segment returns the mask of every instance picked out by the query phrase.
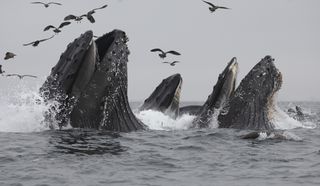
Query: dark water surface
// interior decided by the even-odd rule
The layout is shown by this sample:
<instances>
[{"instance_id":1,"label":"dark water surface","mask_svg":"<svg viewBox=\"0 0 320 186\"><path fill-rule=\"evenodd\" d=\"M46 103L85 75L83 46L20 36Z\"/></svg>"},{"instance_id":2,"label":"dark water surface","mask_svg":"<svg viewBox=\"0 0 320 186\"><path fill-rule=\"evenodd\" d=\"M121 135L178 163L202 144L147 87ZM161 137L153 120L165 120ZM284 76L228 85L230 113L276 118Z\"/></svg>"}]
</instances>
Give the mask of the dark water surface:
<instances>
[{"instance_id":1,"label":"dark water surface","mask_svg":"<svg viewBox=\"0 0 320 186\"><path fill-rule=\"evenodd\" d=\"M319 127L320 115L320 103L298 103L314 113L316 128L296 128L288 131L298 136L302 140L282 140L276 139L254 140L244 140L239 138L240 135L247 132L230 129L208 129L172 130L168 131L160 130L153 130L127 133L116 133L101 131L71 129L60 131L47 130L40 132L22 133L0 132L0 185L7 186L34 186L68 186L73 185L82 186L116 185L291 185L320 185L320 131ZM282 103L282 109L288 107L289 103Z\"/></svg>"}]
</instances>

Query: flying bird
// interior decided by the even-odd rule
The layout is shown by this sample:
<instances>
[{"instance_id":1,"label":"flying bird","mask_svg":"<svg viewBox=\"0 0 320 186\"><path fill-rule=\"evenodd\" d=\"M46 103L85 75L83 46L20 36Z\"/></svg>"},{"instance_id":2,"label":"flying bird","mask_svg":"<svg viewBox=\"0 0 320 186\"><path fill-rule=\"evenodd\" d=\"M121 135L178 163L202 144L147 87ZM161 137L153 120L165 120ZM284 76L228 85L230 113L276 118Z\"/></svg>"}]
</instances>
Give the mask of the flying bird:
<instances>
[{"instance_id":1,"label":"flying bird","mask_svg":"<svg viewBox=\"0 0 320 186\"><path fill-rule=\"evenodd\" d=\"M109 5L104 5L98 8L93 9L90 11L86 13L88 14L85 14L85 15L90 22L93 23L95 22L95 20L93 16L91 15L94 14L96 10L103 9L107 7Z\"/></svg>"},{"instance_id":2,"label":"flying bird","mask_svg":"<svg viewBox=\"0 0 320 186\"><path fill-rule=\"evenodd\" d=\"M207 1L202 1L205 3L209 5L210 5L209 9L211 13L212 13L218 9L228 9L230 8L219 6L217 6L213 4L212 3Z\"/></svg>"},{"instance_id":3,"label":"flying bird","mask_svg":"<svg viewBox=\"0 0 320 186\"><path fill-rule=\"evenodd\" d=\"M2 70L2 65L0 65L0 74L4 75L2 74L6 72Z\"/></svg>"},{"instance_id":4,"label":"flying bird","mask_svg":"<svg viewBox=\"0 0 320 186\"><path fill-rule=\"evenodd\" d=\"M49 38L38 40L25 44L22 45L25 46L31 45L35 47L39 45L39 43L53 38L54 36L55 35L52 36Z\"/></svg>"},{"instance_id":5,"label":"flying bird","mask_svg":"<svg viewBox=\"0 0 320 186\"><path fill-rule=\"evenodd\" d=\"M172 50L165 52L162 50L158 48L155 48L150 50L152 52L160 52L159 55L160 58L164 59L167 55L167 54L180 55L181 55L181 54L173 50Z\"/></svg>"},{"instance_id":6,"label":"flying bird","mask_svg":"<svg viewBox=\"0 0 320 186\"><path fill-rule=\"evenodd\" d=\"M31 4L40 4L44 5L45 8L48 8L50 4L61 5L63 5L61 3L51 2L47 3L39 2L31 2Z\"/></svg>"},{"instance_id":7,"label":"flying bird","mask_svg":"<svg viewBox=\"0 0 320 186\"><path fill-rule=\"evenodd\" d=\"M19 78L19 79L23 79L24 77L28 77L37 78L37 76L31 75L27 75L13 74L9 74L5 75L8 77L13 76L15 76Z\"/></svg>"},{"instance_id":8,"label":"flying bird","mask_svg":"<svg viewBox=\"0 0 320 186\"><path fill-rule=\"evenodd\" d=\"M175 61L171 62L164 62L162 63L166 63L172 66L175 66L177 64L175 63L180 63L180 61Z\"/></svg>"},{"instance_id":9,"label":"flying bird","mask_svg":"<svg viewBox=\"0 0 320 186\"><path fill-rule=\"evenodd\" d=\"M58 28L52 25L48 25L48 26L44 28L44 31L46 31L52 28L53 29L53 33L54 32L57 34L61 32L61 30L60 29L67 25L71 24L71 22L67 21L66 22L62 22L59 26Z\"/></svg>"},{"instance_id":10,"label":"flying bird","mask_svg":"<svg viewBox=\"0 0 320 186\"><path fill-rule=\"evenodd\" d=\"M17 55L11 52L6 52L4 59L5 60L9 60L7 59L13 58Z\"/></svg>"},{"instance_id":11,"label":"flying bird","mask_svg":"<svg viewBox=\"0 0 320 186\"><path fill-rule=\"evenodd\" d=\"M92 16L96 11L97 10L106 8L109 5L103 5L102 7L96 8L91 10L85 14L84 14L80 16L76 16L71 14L65 17L64 20L66 21L70 20L74 20L78 22L79 22L84 18L82 17L87 17L87 18L91 23L95 23L95 20L93 16Z\"/></svg>"},{"instance_id":12,"label":"flying bird","mask_svg":"<svg viewBox=\"0 0 320 186\"><path fill-rule=\"evenodd\" d=\"M64 18L64 21L75 20L76 22L80 22L83 18L84 16L85 18L86 14L85 15L77 16L71 14L67 16Z\"/></svg>"}]
</instances>

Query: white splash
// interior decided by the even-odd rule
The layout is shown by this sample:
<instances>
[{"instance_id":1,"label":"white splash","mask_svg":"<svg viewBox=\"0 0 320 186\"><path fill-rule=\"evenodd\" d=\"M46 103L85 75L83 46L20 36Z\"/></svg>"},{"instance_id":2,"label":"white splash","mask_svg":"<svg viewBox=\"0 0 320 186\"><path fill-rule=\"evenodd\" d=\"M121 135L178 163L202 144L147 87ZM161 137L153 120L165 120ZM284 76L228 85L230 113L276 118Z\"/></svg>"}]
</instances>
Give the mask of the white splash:
<instances>
[{"instance_id":1,"label":"white splash","mask_svg":"<svg viewBox=\"0 0 320 186\"><path fill-rule=\"evenodd\" d=\"M306 121L302 122L298 121L291 117L281 109L278 107L276 107L276 111L274 114L274 120L275 128L278 129L286 130L287 129L302 128L306 128L313 129L317 127L316 123L314 123L310 121Z\"/></svg>"},{"instance_id":2,"label":"white splash","mask_svg":"<svg viewBox=\"0 0 320 186\"><path fill-rule=\"evenodd\" d=\"M280 131L275 132L271 132L270 134L268 134L265 132L260 132L259 134L259 138L258 136L257 140L262 141L268 139L278 139L287 140L298 141L302 141L302 138L301 138L293 133L288 131Z\"/></svg>"},{"instance_id":3,"label":"white splash","mask_svg":"<svg viewBox=\"0 0 320 186\"><path fill-rule=\"evenodd\" d=\"M173 130L185 130L190 128L192 124L192 122L195 116L189 115L190 114L185 114L181 116L176 119L174 119L162 113L162 112L150 110L146 110L136 113L135 112L136 117L142 121L145 124L152 130L168 130L166 131Z\"/></svg>"},{"instance_id":4,"label":"white splash","mask_svg":"<svg viewBox=\"0 0 320 186\"><path fill-rule=\"evenodd\" d=\"M47 110L49 106L44 104L38 92L38 87L24 84L24 80L20 81L18 80L8 89L2 89L0 92L0 132L36 132L46 130L49 128L43 124L44 116L43 112Z\"/></svg>"}]
</instances>

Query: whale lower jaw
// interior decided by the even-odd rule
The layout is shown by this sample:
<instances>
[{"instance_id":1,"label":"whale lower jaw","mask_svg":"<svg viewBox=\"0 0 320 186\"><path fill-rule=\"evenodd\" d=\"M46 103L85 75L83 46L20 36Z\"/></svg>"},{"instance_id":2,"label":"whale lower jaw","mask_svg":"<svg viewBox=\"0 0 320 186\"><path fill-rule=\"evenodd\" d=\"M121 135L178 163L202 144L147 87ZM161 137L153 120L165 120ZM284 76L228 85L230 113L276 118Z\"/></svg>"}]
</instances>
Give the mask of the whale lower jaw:
<instances>
[{"instance_id":1,"label":"whale lower jaw","mask_svg":"<svg viewBox=\"0 0 320 186\"><path fill-rule=\"evenodd\" d=\"M193 121L193 127L200 128L205 128L209 126L212 120L215 110L221 109L224 105L228 104L229 97L234 93L237 73L238 71L238 65L237 60L234 56L223 71L219 76L218 80L214 87L212 92L208 97L208 98L204 104L199 110L196 115L197 115L195 119Z\"/></svg>"}]
</instances>

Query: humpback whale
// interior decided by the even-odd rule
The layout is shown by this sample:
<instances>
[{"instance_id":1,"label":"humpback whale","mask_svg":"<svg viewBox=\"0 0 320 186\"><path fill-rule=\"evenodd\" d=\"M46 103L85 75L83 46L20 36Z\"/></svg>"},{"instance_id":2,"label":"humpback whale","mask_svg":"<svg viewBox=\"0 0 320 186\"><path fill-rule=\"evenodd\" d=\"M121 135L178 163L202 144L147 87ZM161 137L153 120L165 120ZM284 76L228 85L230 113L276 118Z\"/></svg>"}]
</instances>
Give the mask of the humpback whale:
<instances>
[{"instance_id":1,"label":"humpback whale","mask_svg":"<svg viewBox=\"0 0 320 186\"><path fill-rule=\"evenodd\" d=\"M208 97L208 98L202 107L199 109L199 107L193 107L199 110L196 115L196 117L193 121L193 127L197 127L202 128L208 127L212 119L214 113L216 109L220 109L221 108L228 103L229 98L233 93L235 89L236 79L237 74L238 70L238 65L237 60L234 56L229 63L227 65L221 74L219 75L218 80L214 87L212 92Z\"/></svg>"},{"instance_id":2,"label":"humpback whale","mask_svg":"<svg viewBox=\"0 0 320 186\"><path fill-rule=\"evenodd\" d=\"M122 30L114 30L94 40L92 31L86 32L69 44L56 65L52 68L51 73L40 89L40 93L46 102L55 101L59 103L59 107L55 107L48 111L56 113L55 118L61 128L69 123L72 127L100 129L119 132L126 132L147 129L146 125L136 118L129 105L127 93L128 89L127 66L129 51L127 46L128 38ZM273 131L272 114L275 110L274 95L280 89L282 82L282 75L273 63L271 56L266 56L250 71L235 91L235 85L238 68L237 58L233 58L219 76L218 80L211 93L203 106L188 106L184 110L193 111L197 110L196 117L193 121L193 127L208 127L215 110L219 109L218 122L220 128L226 128L249 129L261 131ZM179 113L179 103L182 79L180 74L175 74L163 80L139 110L150 109L159 110L175 118Z\"/></svg>"},{"instance_id":3,"label":"humpback whale","mask_svg":"<svg viewBox=\"0 0 320 186\"><path fill-rule=\"evenodd\" d=\"M162 81L156 88L149 97L145 100L143 104L139 109L140 111L145 110L150 110L148 109L159 111L173 118L175 118L179 115L179 111L180 95L182 84L182 78L180 74L175 74L171 76L170 76Z\"/></svg>"},{"instance_id":4,"label":"humpback whale","mask_svg":"<svg viewBox=\"0 0 320 186\"><path fill-rule=\"evenodd\" d=\"M58 113L56 118L59 122L59 126L64 126L69 122L72 127L101 129L120 132L128 132L147 128L144 124L136 118L131 109L128 102L127 89L127 64L129 51L127 45L128 38L124 32L120 30L115 30L100 37L94 41L92 31L87 31L68 45L67 49L61 56L56 66L52 68L51 73L43 85L39 91L46 101L53 100L60 103L60 107L56 110Z\"/></svg>"},{"instance_id":5,"label":"humpback whale","mask_svg":"<svg viewBox=\"0 0 320 186\"><path fill-rule=\"evenodd\" d=\"M229 104L228 104L223 108L223 112L220 113L218 117L219 127L221 128L225 128L248 129L262 131L274 131L273 117L273 113L277 111L275 111L275 105L274 96L281 87L282 83L282 76L279 70L275 67L274 63L274 59L270 56L266 56L257 64L253 68L245 77L241 82L235 92L230 98Z\"/></svg>"}]
</instances>

